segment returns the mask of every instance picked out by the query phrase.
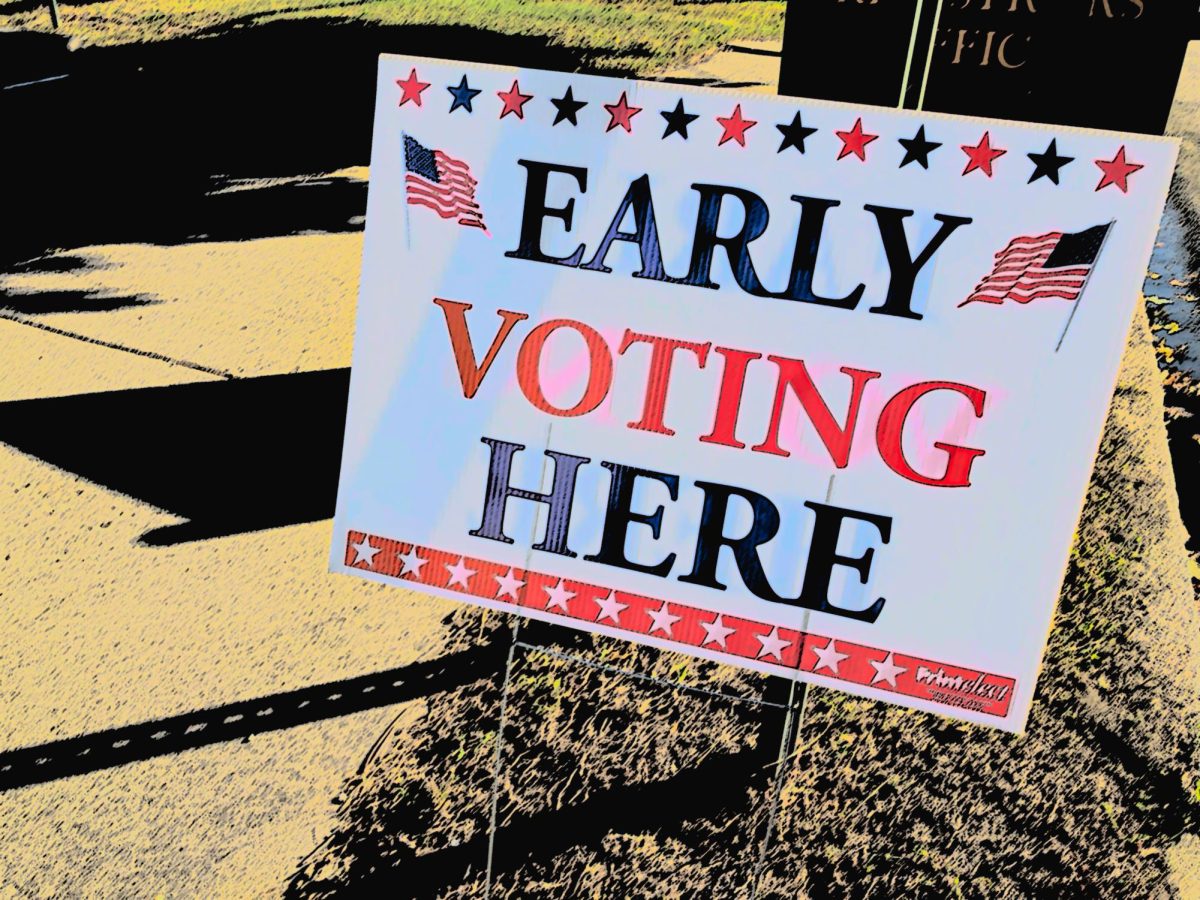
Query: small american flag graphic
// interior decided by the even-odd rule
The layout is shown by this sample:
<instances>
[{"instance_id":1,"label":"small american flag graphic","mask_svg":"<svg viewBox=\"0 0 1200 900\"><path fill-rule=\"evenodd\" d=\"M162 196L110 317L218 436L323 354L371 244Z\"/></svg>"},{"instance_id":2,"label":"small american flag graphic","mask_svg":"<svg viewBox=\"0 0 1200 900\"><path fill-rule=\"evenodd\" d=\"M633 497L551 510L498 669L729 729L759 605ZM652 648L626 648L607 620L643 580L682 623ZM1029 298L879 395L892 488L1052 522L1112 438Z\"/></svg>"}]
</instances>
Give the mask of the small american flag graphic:
<instances>
[{"instance_id":1,"label":"small american flag graphic","mask_svg":"<svg viewBox=\"0 0 1200 900\"><path fill-rule=\"evenodd\" d=\"M440 150L427 148L406 133L404 137L407 201L409 205L423 206L431 209L444 219L455 219L459 225L478 228L487 233L480 206L476 201L475 189L478 182L472 175L468 164L452 157Z\"/></svg>"},{"instance_id":2,"label":"small american flag graphic","mask_svg":"<svg viewBox=\"0 0 1200 900\"><path fill-rule=\"evenodd\" d=\"M1075 233L1052 232L1034 236L1018 236L996 255L993 270L959 306L974 302L1000 304L1009 299L1022 304L1042 299L1077 300L1085 287L1091 270L1099 255L1113 223L1107 223Z\"/></svg>"}]
</instances>

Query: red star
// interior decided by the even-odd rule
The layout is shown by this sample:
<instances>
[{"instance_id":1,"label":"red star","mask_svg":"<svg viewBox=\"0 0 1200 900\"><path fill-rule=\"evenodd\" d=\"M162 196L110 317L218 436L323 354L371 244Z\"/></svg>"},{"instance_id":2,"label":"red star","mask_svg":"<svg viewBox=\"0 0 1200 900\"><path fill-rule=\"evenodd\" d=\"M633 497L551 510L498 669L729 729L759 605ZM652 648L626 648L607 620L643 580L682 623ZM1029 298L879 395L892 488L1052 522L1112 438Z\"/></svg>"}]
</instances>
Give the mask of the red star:
<instances>
[{"instance_id":1,"label":"red star","mask_svg":"<svg viewBox=\"0 0 1200 900\"><path fill-rule=\"evenodd\" d=\"M975 170L980 170L990 179L993 175L993 162L1009 151L992 147L990 143L990 133L986 131L978 146L962 145L961 149L970 158L962 174L964 176Z\"/></svg>"},{"instance_id":2,"label":"red star","mask_svg":"<svg viewBox=\"0 0 1200 900\"><path fill-rule=\"evenodd\" d=\"M740 104L738 104L730 117L715 117L724 130L717 146L720 146L732 139L742 146L746 146L745 132L758 123L754 120L743 119Z\"/></svg>"},{"instance_id":3,"label":"red star","mask_svg":"<svg viewBox=\"0 0 1200 900\"><path fill-rule=\"evenodd\" d=\"M397 79L396 84L401 87L403 93L399 102L400 107L411 101L418 107L422 106L421 93L431 85L419 80L414 67L406 80Z\"/></svg>"},{"instance_id":4,"label":"red star","mask_svg":"<svg viewBox=\"0 0 1200 900\"><path fill-rule=\"evenodd\" d=\"M1112 161L1096 160L1095 164L1101 169L1103 175L1096 189L1097 192L1110 185L1115 185L1124 193L1128 193L1128 177L1135 172L1144 169L1143 165L1128 162L1126 158L1126 149L1123 144Z\"/></svg>"},{"instance_id":5,"label":"red star","mask_svg":"<svg viewBox=\"0 0 1200 900\"><path fill-rule=\"evenodd\" d=\"M866 161L866 146L877 139L878 135L870 134L863 131L861 116L856 122L852 130L848 131L834 131L843 143L843 148L836 159L840 160L851 154L856 155L861 161Z\"/></svg>"},{"instance_id":6,"label":"red star","mask_svg":"<svg viewBox=\"0 0 1200 900\"><path fill-rule=\"evenodd\" d=\"M525 95L520 92L518 81L514 80L512 87L506 92L497 92L497 96L501 99L504 105L499 117L501 119L511 113L523 120L523 105L531 99L534 95Z\"/></svg>"},{"instance_id":7,"label":"red star","mask_svg":"<svg viewBox=\"0 0 1200 900\"><path fill-rule=\"evenodd\" d=\"M623 128L627 133L631 132L631 118L643 109L629 106L627 100L626 93L623 91L619 100L616 104L604 104L604 108L610 113L610 122L606 129L606 133L619 126Z\"/></svg>"}]
</instances>

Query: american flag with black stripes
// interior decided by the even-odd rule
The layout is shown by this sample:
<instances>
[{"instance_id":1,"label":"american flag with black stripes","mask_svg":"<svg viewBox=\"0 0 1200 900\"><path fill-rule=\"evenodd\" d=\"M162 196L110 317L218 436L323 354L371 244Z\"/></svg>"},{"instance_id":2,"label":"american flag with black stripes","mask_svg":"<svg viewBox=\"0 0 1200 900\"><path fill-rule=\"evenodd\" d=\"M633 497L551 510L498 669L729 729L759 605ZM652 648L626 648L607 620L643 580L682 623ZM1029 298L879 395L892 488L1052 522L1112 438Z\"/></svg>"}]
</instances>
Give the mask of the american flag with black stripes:
<instances>
[{"instance_id":1,"label":"american flag with black stripes","mask_svg":"<svg viewBox=\"0 0 1200 900\"><path fill-rule=\"evenodd\" d=\"M992 272L978 284L972 293L960 306L973 302L1000 304L1009 299L1022 304L1043 299L1077 300L1086 285L1092 267L1098 258L1112 223L1092 227L1077 233L1051 232L1035 236L1018 236L995 256L995 263Z\"/></svg>"},{"instance_id":2,"label":"american flag with black stripes","mask_svg":"<svg viewBox=\"0 0 1200 900\"><path fill-rule=\"evenodd\" d=\"M427 207L445 219L455 219L459 225L478 228L488 233L475 192L478 182L472 175L468 164L437 149L430 149L406 134L404 140L407 204Z\"/></svg>"}]
</instances>

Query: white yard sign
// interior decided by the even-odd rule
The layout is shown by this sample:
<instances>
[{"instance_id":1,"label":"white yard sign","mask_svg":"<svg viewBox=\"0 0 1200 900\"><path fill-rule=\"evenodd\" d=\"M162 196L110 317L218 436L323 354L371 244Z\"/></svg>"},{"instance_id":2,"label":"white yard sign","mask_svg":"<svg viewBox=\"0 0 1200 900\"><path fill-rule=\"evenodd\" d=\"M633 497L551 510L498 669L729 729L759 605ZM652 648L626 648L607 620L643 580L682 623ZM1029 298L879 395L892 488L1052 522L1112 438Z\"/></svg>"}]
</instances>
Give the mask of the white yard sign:
<instances>
[{"instance_id":1,"label":"white yard sign","mask_svg":"<svg viewBox=\"0 0 1200 900\"><path fill-rule=\"evenodd\" d=\"M331 559L336 570L1017 731L1023 727L1128 328L1162 208L1177 148L1164 140L528 70L385 56L379 72L369 204L350 403Z\"/></svg>"}]
</instances>

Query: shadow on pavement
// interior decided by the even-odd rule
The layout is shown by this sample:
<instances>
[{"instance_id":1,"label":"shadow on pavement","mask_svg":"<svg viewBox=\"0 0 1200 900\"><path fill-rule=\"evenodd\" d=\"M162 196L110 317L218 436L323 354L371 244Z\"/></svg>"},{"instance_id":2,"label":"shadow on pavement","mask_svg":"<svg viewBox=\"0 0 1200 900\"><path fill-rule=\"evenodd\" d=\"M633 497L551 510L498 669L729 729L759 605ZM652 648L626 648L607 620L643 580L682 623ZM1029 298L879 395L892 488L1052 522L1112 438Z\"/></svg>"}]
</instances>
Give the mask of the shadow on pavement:
<instances>
[{"instance_id":1,"label":"shadow on pavement","mask_svg":"<svg viewBox=\"0 0 1200 900\"><path fill-rule=\"evenodd\" d=\"M61 313L102 312L157 304L163 302L151 295L127 294L103 287L79 290L72 289L58 290L24 286L6 287L7 278L0 276L0 313L5 311L27 316ZM68 254L64 253L19 263L11 267L11 272L18 276L37 276L61 274L79 276L100 272L115 267L111 262L84 254Z\"/></svg>"},{"instance_id":2,"label":"shadow on pavement","mask_svg":"<svg viewBox=\"0 0 1200 900\"><path fill-rule=\"evenodd\" d=\"M29 293L5 293L0 290L0 309L25 315L88 312L103 312L155 304L161 302L139 296L129 296L88 291L53 291Z\"/></svg>"},{"instance_id":3,"label":"shadow on pavement","mask_svg":"<svg viewBox=\"0 0 1200 900\"><path fill-rule=\"evenodd\" d=\"M761 82L747 81L735 82L725 81L717 77L707 77L665 76L659 80L665 83L669 83L705 87L719 87L725 89L737 89L757 87L761 86Z\"/></svg>"},{"instance_id":4,"label":"shadow on pavement","mask_svg":"<svg viewBox=\"0 0 1200 900\"><path fill-rule=\"evenodd\" d=\"M145 544L161 546L331 518L334 512L350 370L334 370L0 403L0 442L99 484L189 521L152 530L141 537Z\"/></svg>"},{"instance_id":5,"label":"shadow on pavement","mask_svg":"<svg viewBox=\"0 0 1200 900\"><path fill-rule=\"evenodd\" d=\"M503 663L504 646L488 642L459 652L381 672L256 698L0 753L0 792L101 770L223 742L249 739L253 736L395 704L458 687L475 680L490 677Z\"/></svg>"},{"instance_id":6,"label":"shadow on pavement","mask_svg":"<svg viewBox=\"0 0 1200 900\"><path fill-rule=\"evenodd\" d=\"M378 55L382 52L426 54L430 47L453 47L457 58L470 61L508 63L571 71L588 68L587 52L549 44L546 38L511 36L464 26L373 26L327 18L258 23L251 17L222 26L221 32L135 45L84 48L70 54L48 35L0 35L0 72L6 85L49 74L69 74L63 79L0 92L0 113L5 125L6 171L26 173L7 187L0 223L7 235L0 251L0 265L40 255L50 249L123 242L177 243L196 240L238 240L310 230L355 230L365 212L365 184L336 180L266 189L212 194L223 180L327 173L368 164Z\"/></svg>"}]
</instances>

